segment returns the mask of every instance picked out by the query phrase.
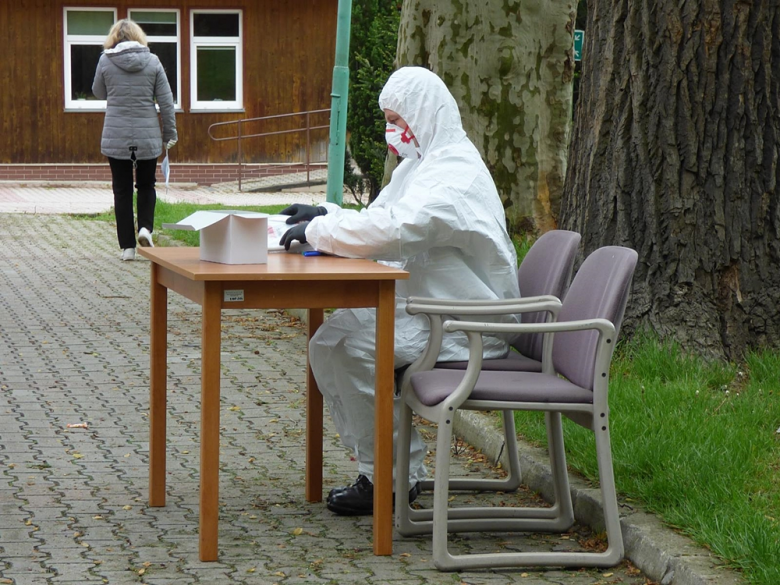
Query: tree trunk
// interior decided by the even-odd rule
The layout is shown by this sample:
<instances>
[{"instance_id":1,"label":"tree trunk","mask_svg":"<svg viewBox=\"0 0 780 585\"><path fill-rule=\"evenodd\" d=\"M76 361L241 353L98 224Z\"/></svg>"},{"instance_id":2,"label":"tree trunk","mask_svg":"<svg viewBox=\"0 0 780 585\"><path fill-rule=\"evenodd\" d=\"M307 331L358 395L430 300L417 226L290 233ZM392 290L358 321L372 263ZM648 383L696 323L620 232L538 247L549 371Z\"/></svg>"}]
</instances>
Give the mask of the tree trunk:
<instances>
[{"instance_id":1,"label":"tree trunk","mask_svg":"<svg viewBox=\"0 0 780 585\"><path fill-rule=\"evenodd\" d=\"M643 323L665 336L673 336L685 347L709 355L739 359L747 347L780 342L780 209L777 192L779 143L780 9L777 4L722 1L676 2L669 0L591 0L583 58L583 68L562 207L562 225L581 232L586 253L602 245L617 244L636 248L640 259L627 312L629 329Z\"/></svg>"},{"instance_id":2,"label":"tree trunk","mask_svg":"<svg viewBox=\"0 0 780 585\"><path fill-rule=\"evenodd\" d=\"M404 0L401 18L397 56L398 65L421 65L437 73L445 82L458 102L466 131L481 153L493 176L505 205L510 226L514 229L535 229L545 231L556 226L566 170L566 159L571 123L573 60L573 29L577 3L545 0L463 0L458 2L441 0Z\"/></svg>"}]
</instances>

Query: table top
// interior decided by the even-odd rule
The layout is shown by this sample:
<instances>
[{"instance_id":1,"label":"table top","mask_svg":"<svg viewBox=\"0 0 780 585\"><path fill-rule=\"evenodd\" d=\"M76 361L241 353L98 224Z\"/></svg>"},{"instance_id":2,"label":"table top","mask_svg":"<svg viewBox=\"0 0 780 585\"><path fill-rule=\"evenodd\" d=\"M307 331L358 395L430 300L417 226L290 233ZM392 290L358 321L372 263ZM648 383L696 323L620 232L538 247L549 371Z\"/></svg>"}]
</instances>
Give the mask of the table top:
<instances>
[{"instance_id":1,"label":"table top","mask_svg":"<svg viewBox=\"0 0 780 585\"><path fill-rule=\"evenodd\" d=\"M200 260L198 247L138 247L137 252L155 263L194 281L271 280L372 280L401 280L410 278L408 272L365 259L352 259L333 256L304 256L300 254L281 252L269 252L267 264L253 264L231 265Z\"/></svg>"}]
</instances>

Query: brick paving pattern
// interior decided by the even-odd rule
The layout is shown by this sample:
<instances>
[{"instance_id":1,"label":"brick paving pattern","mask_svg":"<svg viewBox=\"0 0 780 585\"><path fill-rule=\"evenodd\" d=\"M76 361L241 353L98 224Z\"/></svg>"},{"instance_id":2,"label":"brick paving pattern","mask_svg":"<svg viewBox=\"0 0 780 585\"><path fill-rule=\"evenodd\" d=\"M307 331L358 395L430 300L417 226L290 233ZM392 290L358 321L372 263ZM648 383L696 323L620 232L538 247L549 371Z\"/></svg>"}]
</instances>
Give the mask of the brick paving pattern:
<instances>
[{"instance_id":1,"label":"brick paving pattern","mask_svg":"<svg viewBox=\"0 0 780 585\"><path fill-rule=\"evenodd\" d=\"M72 184L20 183L0 182L0 213L55 214L92 214L110 211L113 206L113 195L110 183L86 183L76 186ZM301 185L306 179L306 173L281 177L269 177L246 184L242 193L235 182L206 186L171 184L167 190L162 182L157 183L157 195L160 200L172 203L183 202L199 204L221 204L229 206L272 205L297 203L316 204L326 201L325 186L319 185L307 188L299 187L299 192L250 192L249 188L271 188L294 184L297 179Z\"/></svg>"},{"instance_id":2,"label":"brick paving pattern","mask_svg":"<svg viewBox=\"0 0 780 585\"><path fill-rule=\"evenodd\" d=\"M225 311L223 319L219 562L201 563L198 558L199 392L199 308L176 294L169 295L169 386L167 506L148 508L148 376L149 262L119 262L113 224L56 216L0 214L0 583L27 585L68 583L151 584L239 583L254 584L475 584L578 585L603 584L643 585L650 582L627 562L608 570L512 570L441 573L432 565L430 537L394 537L394 556L373 556L371 519L334 517L322 503L307 503L303 498L304 454L305 329L293 318L279 311ZM455 537L455 550L556 550L598 546L598 539L582 526L563 535L471 534ZM326 414L324 491L354 479L356 466L338 440ZM494 473L472 450L461 449L456 461L468 473ZM534 495L523 491L508 495L467 496L494 503L537 500ZM421 505L430 505L430 497L422 496ZM85 422L89 428L67 428Z\"/></svg>"}]
</instances>

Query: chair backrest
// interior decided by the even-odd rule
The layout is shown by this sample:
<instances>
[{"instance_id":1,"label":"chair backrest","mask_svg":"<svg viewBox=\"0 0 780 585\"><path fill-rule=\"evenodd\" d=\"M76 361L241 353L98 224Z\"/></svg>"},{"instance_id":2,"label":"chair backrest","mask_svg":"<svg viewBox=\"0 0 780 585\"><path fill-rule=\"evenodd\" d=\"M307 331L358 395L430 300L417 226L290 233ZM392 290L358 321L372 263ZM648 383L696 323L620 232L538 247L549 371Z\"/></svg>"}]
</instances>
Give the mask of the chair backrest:
<instances>
[{"instance_id":1,"label":"chair backrest","mask_svg":"<svg viewBox=\"0 0 780 585\"><path fill-rule=\"evenodd\" d=\"M542 235L532 246L518 268L518 281L521 297L530 297L544 295L552 295L563 300L570 282L575 258L581 238L580 233L564 230L551 230ZM520 334L512 341L512 345L522 354L540 362L542 358L543 335L538 333ZM543 322L548 318L545 312L521 314L522 323L532 323Z\"/></svg>"},{"instance_id":2,"label":"chair backrest","mask_svg":"<svg viewBox=\"0 0 780 585\"><path fill-rule=\"evenodd\" d=\"M577 272L569 288L558 316L558 322L602 318L611 322L616 330L616 339L621 326L630 290L631 283L638 256L635 250L623 247L610 246L597 249L587 257ZM552 358L555 370L577 385L592 390L598 335L598 331L585 331L555 333Z\"/></svg>"}]
</instances>

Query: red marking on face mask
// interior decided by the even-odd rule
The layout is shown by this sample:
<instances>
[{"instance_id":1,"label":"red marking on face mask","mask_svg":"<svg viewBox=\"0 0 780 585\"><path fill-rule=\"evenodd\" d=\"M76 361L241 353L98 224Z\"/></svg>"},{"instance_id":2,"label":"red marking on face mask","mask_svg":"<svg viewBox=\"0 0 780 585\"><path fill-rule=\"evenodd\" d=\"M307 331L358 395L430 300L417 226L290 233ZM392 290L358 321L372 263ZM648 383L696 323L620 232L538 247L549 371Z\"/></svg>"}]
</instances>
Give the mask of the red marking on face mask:
<instances>
[{"instance_id":1,"label":"red marking on face mask","mask_svg":"<svg viewBox=\"0 0 780 585\"><path fill-rule=\"evenodd\" d=\"M407 143L407 144L412 142L414 138L413 134L410 132L408 126L401 135L401 138L402 142Z\"/></svg>"}]
</instances>

